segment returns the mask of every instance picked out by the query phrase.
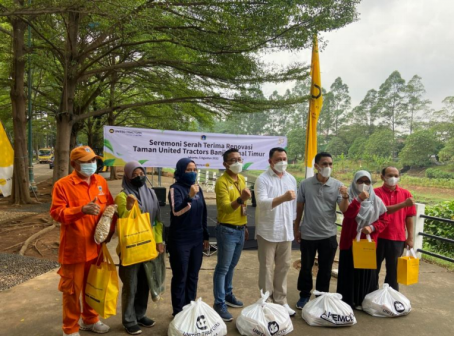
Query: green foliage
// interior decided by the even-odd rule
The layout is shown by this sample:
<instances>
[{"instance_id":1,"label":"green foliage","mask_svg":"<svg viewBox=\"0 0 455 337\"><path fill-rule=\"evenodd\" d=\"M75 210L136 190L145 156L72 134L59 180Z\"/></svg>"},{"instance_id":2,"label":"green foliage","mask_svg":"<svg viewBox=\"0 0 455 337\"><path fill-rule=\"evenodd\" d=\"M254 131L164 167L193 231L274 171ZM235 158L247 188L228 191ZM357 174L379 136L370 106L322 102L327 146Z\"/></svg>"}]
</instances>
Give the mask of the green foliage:
<instances>
[{"instance_id":1,"label":"green foliage","mask_svg":"<svg viewBox=\"0 0 455 337\"><path fill-rule=\"evenodd\" d=\"M357 137L351 146L348 151L348 156L349 158L357 160L357 159L361 159L365 150L367 139L363 137Z\"/></svg>"},{"instance_id":2,"label":"green foliage","mask_svg":"<svg viewBox=\"0 0 455 337\"><path fill-rule=\"evenodd\" d=\"M439 156L439 160L443 162L454 162L454 138L450 138L443 148L439 151L438 156Z\"/></svg>"},{"instance_id":3,"label":"green foliage","mask_svg":"<svg viewBox=\"0 0 455 337\"><path fill-rule=\"evenodd\" d=\"M403 165L416 166L426 166L431 165L430 156L436 154L439 143L435 138L433 133L427 130L423 130L414 133L407 137L404 148L400 153L400 158Z\"/></svg>"},{"instance_id":4,"label":"green foliage","mask_svg":"<svg viewBox=\"0 0 455 337\"><path fill-rule=\"evenodd\" d=\"M450 239L454 239L454 225L436 220L425 219L424 232L430 234ZM448 201L431 207L426 207L425 211L425 215L454 220L454 201ZM453 258L454 256L454 245L450 243L442 242L443 241L428 238L424 238L424 248L428 249L433 252Z\"/></svg>"},{"instance_id":5,"label":"green foliage","mask_svg":"<svg viewBox=\"0 0 455 337\"><path fill-rule=\"evenodd\" d=\"M416 177L407 175L402 175L400 178L400 182L416 186L425 187L431 187L449 189L453 189L454 187L454 179L429 178Z\"/></svg>"},{"instance_id":6,"label":"green foliage","mask_svg":"<svg viewBox=\"0 0 455 337\"><path fill-rule=\"evenodd\" d=\"M425 176L428 178L447 179L454 179L454 175L453 171L451 172L444 171L436 167L434 168L428 168L425 172Z\"/></svg>"},{"instance_id":7,"label":"green foliage","mask_svg":"<svg viewBox=\"0 0 455 337\"><path fill-rule=\"evenodd\" d=\"M346 145L345 141L339 137L333 137L326 146L325 151L329 152L333 156L338 156L342 154L347 154L348 152L348 148Z\"/></svg>"},{"instance_id":8,"label":"green foliage","mask_svg":"<svg viewBox=\"0 0 455 337\"><path fill-rule=\"evenodd\" d=\"M287 147L288 155L288 160L289 162L293 161L297 159L304 160L305 149L306 135L306 130L302 128L295 128L288 132L287 137L288 143Z\"/></svg>"},{"instance_id":9,"label":"green foliage","mask_svg":"<svg viewBox=\"0 0 455 337\"><path fill-rule=\"evenodd\" d=\"M387 129L380 129L372 134L369 138L365 146L365 150L364 155L367 156L374 154L380 157L387 157L391 156L392 151L393 139L393 134L391 130Z\"/></svg>"}]
</instances>

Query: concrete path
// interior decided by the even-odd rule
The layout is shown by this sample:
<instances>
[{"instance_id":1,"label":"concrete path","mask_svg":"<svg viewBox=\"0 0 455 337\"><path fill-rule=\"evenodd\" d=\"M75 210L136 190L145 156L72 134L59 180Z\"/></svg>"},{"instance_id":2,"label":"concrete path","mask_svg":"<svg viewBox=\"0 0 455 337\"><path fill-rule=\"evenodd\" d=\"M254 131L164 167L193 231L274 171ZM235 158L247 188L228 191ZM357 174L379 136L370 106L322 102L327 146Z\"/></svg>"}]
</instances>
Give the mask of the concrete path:
<instances>
[{"instance_id":1,"label":"concrete path","mask_svg":"<svg viewBox=\"0 0 455 337\"><path fill-rule=\"evenodd\" d=\"M311 327L301 318L300 312L292 319L294 330L291 335L424 335L454 335L454 282L453 274L440 267L421 262L420 283L415 285L401 287L401 292L411 300L413 310L407 317L393 318L375 318L363 312L356 311L357 325L349 327L335 329ZM62 295L57 289L59 277L54 270L8 290L0 293L0 335L61 335L61 305ZM244 251L235 272L234 283L236 296L248 305L253 303L260 297L257 283L258 267L256 251ZM170 287L171 272L168 268L166 281L167 289L161 301L157 303L149 301L148 316L157 321L156 327L143 330L143 335L166 335L171 318ZM213 271L216 261L216 255L204 258L203 265L200 272L199 295L208 304L213 305L212 283ZM112 328L108 335L127 335L121 324L120 297L118 303L117 315L104 320ZM296 287L298 271L291 268L288 279L288 301L293 307L298 299ZM229 335L239 335L234 322L227 323ZM292 261L299 260L299 251L292 251ZM236 319L242 309L229 309ZM336 279L332 278L331 291L336 291ZM114 250L115 242L111 242L110 249ZM85 331L80 335L92 335Z\"/></svg>"}]
</instances>

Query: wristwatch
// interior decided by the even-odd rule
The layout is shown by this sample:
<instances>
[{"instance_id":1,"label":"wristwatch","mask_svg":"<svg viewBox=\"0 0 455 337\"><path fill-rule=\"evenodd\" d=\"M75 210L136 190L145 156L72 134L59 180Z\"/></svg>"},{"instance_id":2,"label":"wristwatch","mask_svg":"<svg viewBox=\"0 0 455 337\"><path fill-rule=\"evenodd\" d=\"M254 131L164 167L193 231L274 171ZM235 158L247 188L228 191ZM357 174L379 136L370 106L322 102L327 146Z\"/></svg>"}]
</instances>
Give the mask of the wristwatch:
<instances>
[{"instance_id":1,"label":"wristwatch","mask_svg":"<svg viewBox=\"0 0 455 337\"><path fill-rule=\"evenodd\" d=\"M237 203L240 204L244 204L244 202L242 198L240 197L236 199Z\"/></svg>"}]
</instances>

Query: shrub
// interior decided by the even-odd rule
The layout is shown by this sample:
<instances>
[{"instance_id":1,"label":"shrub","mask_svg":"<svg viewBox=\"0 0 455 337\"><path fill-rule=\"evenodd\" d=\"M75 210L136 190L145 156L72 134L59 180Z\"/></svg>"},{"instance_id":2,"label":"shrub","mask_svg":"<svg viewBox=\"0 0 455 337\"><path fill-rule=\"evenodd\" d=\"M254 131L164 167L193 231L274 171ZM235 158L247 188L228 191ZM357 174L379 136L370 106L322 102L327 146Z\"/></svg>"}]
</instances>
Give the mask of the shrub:
<instances>
[{"instance_id":1,"label":"shrub","mask_svg":"<svg viewBox=\"0 0 455 337\"><path fill-rule=\"evenodd\" d=\"M425 176L428 178L447 179L454 179L454 173L452 172L442 171L441 169L437 168L430 168L425 171Z\"/></svg>"},{"instance_id":2,"label":"shrub","mask_svg":"<svg viewBox=\"0 0 455 337\"><path fill-rule=\"evenodd\" d=\"M454 239L454 225L449 223L433 220L425 219L424 232L430 234L450 239ZM424 248L436 253L453 258L454 256L454 245L450 243L428 238L424 238ZM431 216L449 219L454 219L454 201L448 201L431 207L426 207L425 214Z\"/></svg>"}]
</instances>

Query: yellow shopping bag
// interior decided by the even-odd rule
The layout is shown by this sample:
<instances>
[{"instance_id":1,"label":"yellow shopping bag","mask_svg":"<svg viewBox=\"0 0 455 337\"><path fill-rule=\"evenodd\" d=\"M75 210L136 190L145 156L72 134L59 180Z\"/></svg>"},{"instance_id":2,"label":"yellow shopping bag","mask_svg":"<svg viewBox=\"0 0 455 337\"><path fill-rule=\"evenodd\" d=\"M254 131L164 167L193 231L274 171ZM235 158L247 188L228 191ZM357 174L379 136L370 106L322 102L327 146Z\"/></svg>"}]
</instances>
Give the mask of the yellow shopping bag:
<instances>
[{"instance_id":1,"label":"yellow shopping bag","mask_svg":"<svg viewBox=\"0 0 455 337\"><path fill-rule=\"evenodd\" d=\"M156 243L152 231L149 213L141 213L137 200L136 201L127 218L120 218L117 223L118 227L121 258L121 264L124 266L135 264L142 262L148 261L157 257L158 253L156 249Z\"/></svg>"},{"instance_id":2,"label":"yellow shopping bag","mask_svg":"<svg viewBox=\"0 0 455 337\"><path fill-rule=\"evenodd\" d=\"M353 254L354 268L357 269L377 269L376 254L376 245L374 241L372 241L370 235L366 235L367 239L360 239L361 235L361 232L359 232L356 237L353 241L352 250Z\"/></svg>"},{"instance_id":3,"label":"yellow shopping bag","mask_svg":"<svg viewBox=\"0 0 455 337\"><path fill-rule=\"evenodd\" d=\"M117 301L119 290L117 271L114 263L105 243L103 243L96 265L94 263L90 268L85 291L85 297L86 303L92 307L102 318L107 318L116 314ZM101 263L100 262L100 257L103 256Z\"/></svg>"},{"instance_id":4,"label":"yellow shopping bag","mask_svg":"<svg viewBox=\"0 0 455 337\"><path fill-rule=\"evenodd\" d=\"M407 251L406 256L398 258L397 275L397 282L401 284L408 285L414 284L418 283L419 265L419 260L416 256L413 249ZM409 254L412 253L412 256Z\"/></svg>"}]
</instances>

